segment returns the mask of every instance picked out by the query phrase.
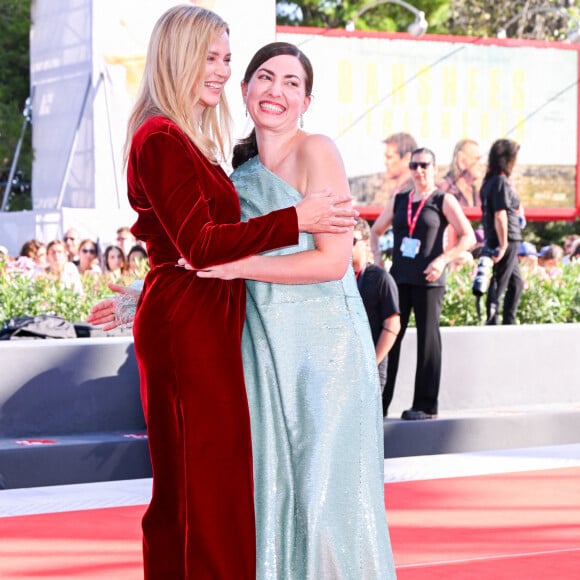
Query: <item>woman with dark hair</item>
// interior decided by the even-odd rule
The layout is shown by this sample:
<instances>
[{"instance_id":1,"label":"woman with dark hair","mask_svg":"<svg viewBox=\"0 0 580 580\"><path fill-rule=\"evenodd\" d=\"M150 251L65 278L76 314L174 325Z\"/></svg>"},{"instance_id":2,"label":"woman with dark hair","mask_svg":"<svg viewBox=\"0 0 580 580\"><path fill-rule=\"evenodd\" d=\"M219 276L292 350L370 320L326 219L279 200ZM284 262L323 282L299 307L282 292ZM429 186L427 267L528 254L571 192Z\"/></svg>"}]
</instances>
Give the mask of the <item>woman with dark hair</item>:
<instances>
[{"instance_id":1,"label":"woman with dark hair","mask_svg":"<svg viewBox=\"0 0 580 580\"><path fill-rule=\"evenodd\" d=\"M110 281L114 281L118 280L127 273L127 259L121 247L116 245L110 245L105 250L103 254L103 263L104 273Z\"/></svg>"},{"instance_id":2,"label":"woman with dark hair","mask_svg":"<svg viewBox=\"0 0 580 580\"><path fill-rule=\"evenodd\" d=\"M367 318L351 265L353 231L337 236L302 234L298 245L273 251L241 261L205 269L198 277L246 278L247 306L242 349L252 428L258 556L257 576L259 580L297 579L384 580L395 577L384 507L384 455L380 390L375 353ZM313 82L312 65L302 51L292 44L277 42L262 47L250 62L242 82L242 95L255 127L250 136L234 148L232 179L240 197L243 219L249 219L300 200L308 188L330 185L334 191L348 191L346 172L336 146L327 136L304 132L302 117L310 105Z\"/></svg>"},{"instance_id":3,"label":"woman with dark hair","mask_svg":"<svg viewBox=\"0 0 580 580\"><path fill-rule=\"evenodd\" d=\"M102 270L100 264L99 246L93 239L83 239L79 245L79 263L77 267L81 276L89 274L94 276L102 274Z\"/></svg>"},{"instance_id":4,"label":"woman with dark hair","mask_svg":"<svg viewBox=\"0 0 580 580\"><path fill-rule=\"evenodd\" d=\"M130 274L141 277L145 275L149 268L148 256L146 248L138 244L131 248L127 256L127 267Z\"/></svg>"},{"instance_id":5,"label":"woman with dark hair","mask_svg":"<svg viewBox=\"0 0 580 580\"><path fill-rule=\"evenodd\" d=\"M519 246L522 241L520 215L520 200L509 179L513 171L519 150L519 144L509 139L500 139L494 142L489 152L488 165L480 193L482 205L482 220L485 233L485 250L490 254L494 262L492 277L486 299L487 325L496 325L499 321L499 304L505 292L502 316L502 324L514 324L524 284L520 271L518 257Z\"/></svg>"}]
</instances>

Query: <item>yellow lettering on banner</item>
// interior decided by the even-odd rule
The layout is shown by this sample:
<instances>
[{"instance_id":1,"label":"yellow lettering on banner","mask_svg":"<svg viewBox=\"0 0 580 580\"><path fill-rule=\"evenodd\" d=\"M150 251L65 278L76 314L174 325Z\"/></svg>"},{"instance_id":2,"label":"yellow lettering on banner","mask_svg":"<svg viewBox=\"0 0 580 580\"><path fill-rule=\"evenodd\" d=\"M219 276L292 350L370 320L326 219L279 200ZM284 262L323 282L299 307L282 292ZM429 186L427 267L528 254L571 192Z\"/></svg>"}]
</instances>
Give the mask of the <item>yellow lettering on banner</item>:
<instances>
[{"instance_id":1,"label":"yellow lettering on banner","mask_svg":"<svg viewBox=\"0 0 580 580\"><path fill-rule=\"evenodd\" d=\"M379 99L378 90L378 81L377 68L376 63L372 62L367 65L366 93L366 104L373 104L377 103Z\"/></svg>"},{"instance_id":2,"label":"yellow lettering on banner","mask_svg":"<svg viewBox=\"0 0 580 580\"><path fill-rule=\"evenodd\" d=\"M405 101L405 65L401 63L391 64L391 80L392 102L393 105L398 104L402 105Z\"/></svg>"},{"instance_id":3,"label":"yellow lettering on banner","mask_svg":"<svg viewBox=\"0 0 580 580\"><path fill-rule=\"evenodd\" d=\"M382 131L382 135L386 137L387 136L394 132L393 129L393 115L392 110L387 110L383 110Z\"/></svg>"},{"instance_id":4,"label":"yellow lettering on banner","mask_svg":"<svg viewBox=\"0 0 580 580\"><path fill-rule=\"evenodd\" d=\"M352 72L352 65L350 61L343 60L338 63L338 101L341 103L351 103L353 99L352 90L353 85Z\"/></svg>"},{"instance_id":5,"label":"yellow lettering on banner","mask_svg":"<svg viewBox=\"0 0 580 580\"><path fill-rule=\"evenodd\" d=\"M441 135L443 139L451 139L451 113L448 111L444 111L441 115Z\"/></svg>"},{"instance_id":6,"label":"yellow lettering on banner","mask_svg":"<svg viewBox=\"0 0 580 580\"><path fill-rule=\"evenodd\" d=\"M507 129L506 124L506 117L505 113L501 112L499 120L500 121L500 125L499 136L504 137L505 137Z\"/></svg>"},{"instance_id":7,"label":"yellow lettering on banner","mask_svg":"<svg viewBox=\"0 0 580 580\"><path fill-rule=\"evenodd\" d=\"M518 114L516 117L515 136L515 140L520 143L525 140L526 133L525 128L525 123L526 121L523 115Z\"/></svg>"},{"instance_id":8,"label":"yellow lettering on banner","mask_svg":"<svg viewBox=\"0 0 580 580\"><path fill-rule=\"evenodd\" d=\"M479 108L479 103L478 97L480 90L477 80L478 75L479 71L476 67L470 67L468 70L468 85L467 89L468 93L468 103L469 107L474 108Z\"/></svg>"},{"instance_id":9,"label":"yellow lettering on banner","mask_svg":"<svg viewBox=\"0 0 580 580\"><path fill-rule=\"evenodd\" d=\"M445 66L443 69L443 106L454 107L457 105L457 70L455 66Z\"/></svg>"},{"instance_id":10,"label":"yellow lettering on banner","mask_svg":"<svg viewBox=\"0 0 580 580\"><path fill-rule=\"evenodd\" d=\"M420 106L427 106L431 101L431 69L428 67L423 67L419 70L418 77L418 102Z\"/></svg>"},{"instance_id":11,"label":"yellow lettering on banner","mask_svg":"<svg viewBox=\"0 0 580 580\"><path fill-rule=\"evenodd\" d=\"M513 70L513 76L512 80L513 88L513 94L511 106L516 109L524 109L525 105L525 71L521 69Z\"/></svg>"},{"instance_id":12,"label":"yellow lettering on banner","mask_svg":"<svg viewBox=\"0 0 580 580\"><path fill-rule=\"evenodd\" d=\"M463 111L461 117L461 137L465 138L465 137L468 133L468 123L469 125L468 113L465 111Z\"/></svg>"},{"instance_id":13,"label":"yellow lettering on banner","mask_svg":"<svg viewBox=\"0 0 580 580\"><path fill-rule=\"evenodd\" d=\"M420 118L421 122L420 127L420 133L421 137L426 138L430 137L430 116L428 110L422 110Z\"/></svg>"},{"instance_id":14,"label":"yellow lettering on banner","mask_svg":"<svg viewBox=\"0 0 580 580\"><path fill-rule=\"evenodd\" d=\"M490 125L489 114L486 112L482 112L480 115L480 124L479 137L483 140L488 140L490 133Z\"/></svg>"},{"instance_id":15,"label":"yellow lettering on banner","mask_svg":"<svg viewBox=\"0 0 580 580\"><path fill-rule=\"evenodd\" d=\"M490 82L489 103L489 107L493 109L501 109L500 96L501 92L500 73L500 69L496 67L492 67L490 70Z\"/></svg>"}]
</instances>

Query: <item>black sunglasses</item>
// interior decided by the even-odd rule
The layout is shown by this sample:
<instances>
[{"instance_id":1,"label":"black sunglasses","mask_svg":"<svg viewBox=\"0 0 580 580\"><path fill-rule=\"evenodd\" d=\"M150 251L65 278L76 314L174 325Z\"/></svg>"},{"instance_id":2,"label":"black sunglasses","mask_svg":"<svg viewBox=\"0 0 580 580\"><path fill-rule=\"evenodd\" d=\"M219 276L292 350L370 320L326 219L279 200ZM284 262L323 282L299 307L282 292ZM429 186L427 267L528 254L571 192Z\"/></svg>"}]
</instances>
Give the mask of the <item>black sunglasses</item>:
<instances>
[{"instance_id":1,"label":"black sunglasses","mask_svg":"<svg viewBox=\"0 0 580 580\"><path fill-rule=\"evenodd\" d=\"M85 253L96 254L96 250L95 249L91 249L83 248L81 251L81 253Z\"/></svg>"},{"instance_id":2,"label":"black sunglasses","mask_svg":"<svg viewBox=\"0 0 580 580\"><path fill-rule=\"evenodd\" d=\"M430 166L432 162L418 162L412 161L409 163L409 167L411 170L415 170L420 167L421 168L425 170L426 169Z\"/></svg>"}]
</instances>

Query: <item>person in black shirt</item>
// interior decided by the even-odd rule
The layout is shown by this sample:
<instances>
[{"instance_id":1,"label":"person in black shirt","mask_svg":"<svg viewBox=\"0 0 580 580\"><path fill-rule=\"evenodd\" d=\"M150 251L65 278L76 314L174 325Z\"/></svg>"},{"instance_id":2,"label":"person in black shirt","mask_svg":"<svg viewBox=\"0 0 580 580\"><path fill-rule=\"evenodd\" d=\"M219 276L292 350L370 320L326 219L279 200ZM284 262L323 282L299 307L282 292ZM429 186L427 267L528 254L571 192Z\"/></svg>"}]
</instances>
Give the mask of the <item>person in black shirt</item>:
<instances>
[{"instance_id":1,"label":"person in black shirt","mask_svg":"<svg viewBox=\"0 0 580 580\"><path fill-rule=\"evenodd\" d=\"M413 180L413 189L408 192L401 192L392 198L383 214L387 227L392 224L394 237L393 262L390 272L398 285L401 320L401 331L388 357L387 380L383 394L383 410L385 415L392 400L399 362L401 344L412 310L415 317L417 332L417 363L412 408L403 412L402 419L407 420L431 419L437 416L441 368L441 340L439 324L445 285L445 272L447 264L475 245L475 233L455 197L438 189L435 184L436 165L434 152L426 148L420 148L413 151L409 165ZM457 239L454 245L444 248L444 234L448 224L456 231Z\"/></svg>"},{"instance_id":2,"label":"person in black shirt","mask_svg":"<svg viewBox=\"0 0 580 580\"><path fill-rule=\"evenodd\" d=\"M357 281L358 287L368 318L375 349L381 387L382 392L386 383L388 353L394 344L400 329L400 320L398 290L395 282L391 275L383 268L372 263L372 252L370 248L370 227L367 221L358 217L353 236L352 264Z\"/></svg>"},{"instance_id":3,"label":"person in black shirt","mask_svg":"<svg viewBox=\"0 0 580 580\"><path fill-rule=\"evenodd\" d=\"M499 321L499 304L505 292L502 316L502 324L514 324L524 284L520 271L518 259L518 249L522 240L520 214L521 216L520 200L509 179L515 165L520 145L510 139L499 139L493 143L489 153L488 165L481 189L482 219L485 235L485 250L491 254L494 264L492 276L486 300L487 325L496 325Z\"/></svg>"}]
</instances>

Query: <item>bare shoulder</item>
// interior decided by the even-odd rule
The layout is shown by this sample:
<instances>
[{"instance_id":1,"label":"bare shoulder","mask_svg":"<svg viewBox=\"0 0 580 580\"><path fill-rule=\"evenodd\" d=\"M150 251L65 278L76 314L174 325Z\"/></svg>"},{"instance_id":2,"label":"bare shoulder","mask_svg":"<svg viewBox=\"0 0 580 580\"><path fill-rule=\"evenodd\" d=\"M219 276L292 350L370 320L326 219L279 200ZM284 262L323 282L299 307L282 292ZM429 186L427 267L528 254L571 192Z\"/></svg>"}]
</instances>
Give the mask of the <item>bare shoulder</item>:
<instances>
[{"instance_id":1,"label":"bare shoulder","mask_svg":"<svg viewBox=\"0 0 580 580\"><path fill-rule=\"evenodd\" d=\"M328 136L321 134L307 134L301 141L298 154L302 163L306 164L307 166L324 164L326 166L329 164L333 165L338 164L342 166L343 163L341 155L334 141Z\"/></svg>"},{"instance_id":2,"label":"bare shoulder","mask_svg":"<svg viewBox=\"0 0 580 580\"><path fill-rule=\"evenodd\" d=\"M314 154L319 150L326 154L330 152L334 152L338 155L338 149L332 139L326 135L320 134L306 134L302 140L300 149L309 154L309 155Z\"/></svg>"}]
</instances>

